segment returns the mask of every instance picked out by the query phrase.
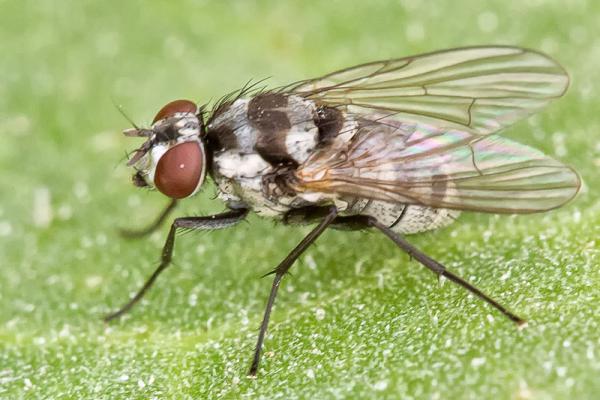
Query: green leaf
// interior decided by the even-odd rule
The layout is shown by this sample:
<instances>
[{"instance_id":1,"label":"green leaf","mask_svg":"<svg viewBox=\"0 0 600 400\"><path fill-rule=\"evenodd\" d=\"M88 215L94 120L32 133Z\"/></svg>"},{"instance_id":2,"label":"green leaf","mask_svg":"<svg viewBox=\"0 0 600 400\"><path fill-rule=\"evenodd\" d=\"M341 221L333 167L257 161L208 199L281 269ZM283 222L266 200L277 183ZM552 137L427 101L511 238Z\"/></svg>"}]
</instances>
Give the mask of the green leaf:
<instances>
[{"instance_id":1,"label":"green leaf","mask_svg":"<svg viewBox=\"0 0 600 400\"><path fill-rule=\"evenodd\" d=\"M597 30L598 3L552 1L533 4L521 1L440 3L407 1L285 2L111 2L42 0L35 2L2 2L0 16L0 188L0 398L237 398L592 399L600 392L600 242L600 131L598 87L600 76ZM582 175L585 187L575 202L547 214L519 217L465 214L450 228L409 238L411 242L528 320L528 327L520 330L489 306L447 281L440 281L378 233L327 231L294 267L282 284L265 344L263 361L257 379L246 378L271 280L260 276L274 267L310 229L280 226L254 216L237 228L206 234L179 235L172 267L163 274L147 297L124 319L106 326L100 317L122 305L155 268L168 227L144 240L125 240L118 236L117 228L144 226L168 201L159 194L133 188L124 155L141 143L119 134L127 125L112 103L121 104L136 124L148 124L156 111L169 100L188 97L203 103L243 85L247 80L272 76L268 83L275 86L363 62L453 47L485 43L520 45L545 51L564 64L573 80L568 94L537 116L508 130L505 134L573 165ZM207 214L222 209L211 188L184 203L177 216Z\"/></svg>"}]
</instances>

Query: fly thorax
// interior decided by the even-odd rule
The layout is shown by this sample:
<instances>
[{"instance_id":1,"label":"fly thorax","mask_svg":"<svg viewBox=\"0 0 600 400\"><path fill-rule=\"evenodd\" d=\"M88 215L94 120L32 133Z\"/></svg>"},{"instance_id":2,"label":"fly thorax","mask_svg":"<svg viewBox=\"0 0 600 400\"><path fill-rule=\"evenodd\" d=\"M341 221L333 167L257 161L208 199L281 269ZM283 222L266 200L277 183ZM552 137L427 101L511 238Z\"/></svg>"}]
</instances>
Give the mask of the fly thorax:
<instances>
[{"instance_id":1,"label":"fly thorax","mask_svg":"<svg viewBox=\"0 0 600 400\"><path fill-rule=\"evenodd\" d=\"M318 144L319 132L314 122L314 103L299 97L272 93L263 93L248 100L239 99L228 105L219 107L207 125L207 143L212 152L212 175L219 188L219 198L228 201L242 201L259 213L278 213L280 209L284 211L299 201L287 187L286 176L309 157Z\"/></svg>"}]
</instances>

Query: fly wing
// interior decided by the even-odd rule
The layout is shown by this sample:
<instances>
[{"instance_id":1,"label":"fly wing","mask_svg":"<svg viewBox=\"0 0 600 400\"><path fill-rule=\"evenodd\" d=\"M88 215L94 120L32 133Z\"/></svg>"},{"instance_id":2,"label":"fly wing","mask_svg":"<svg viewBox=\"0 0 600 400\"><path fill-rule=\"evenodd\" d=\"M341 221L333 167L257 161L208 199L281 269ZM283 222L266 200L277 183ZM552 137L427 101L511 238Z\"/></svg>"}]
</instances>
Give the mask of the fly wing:
<instances>
[{"instance_id":1,"label":"fly wing","mask_svg":"<svg viewBox=\"0 0 600 400\"><path fill-rule=\"evenodd\" d=\"M414 204L442 208L499 213L529 213L545 211L561 206L575 196L580 186L580 179L574 170L532 148L498 136L479 137L471 133L457 130L446 130L423 125L389 124L362 119L355 135L349 142L325 148L313 154L296 172L294 189L301 192L326 193L344 197L361 197L398 203Z\"/></svg>"},{"instance_id":2,"label":"fly wing","mask_svg":"<svg viewBox=\"0 0 600 400\"><path fill-rule=\"evenodd\" d=\"M299 82L286 89L296 94L332 106L344 107L348 113L360 114L385 113L399 120L463 130L482 135L493 133L541 109L553 99L561 97L567 89L569 79L567 74L559 64L544 54L516 47L490 46L460 48L410 57L369 63L334 72L319 78Z\"/></svg>"}]
</instances>

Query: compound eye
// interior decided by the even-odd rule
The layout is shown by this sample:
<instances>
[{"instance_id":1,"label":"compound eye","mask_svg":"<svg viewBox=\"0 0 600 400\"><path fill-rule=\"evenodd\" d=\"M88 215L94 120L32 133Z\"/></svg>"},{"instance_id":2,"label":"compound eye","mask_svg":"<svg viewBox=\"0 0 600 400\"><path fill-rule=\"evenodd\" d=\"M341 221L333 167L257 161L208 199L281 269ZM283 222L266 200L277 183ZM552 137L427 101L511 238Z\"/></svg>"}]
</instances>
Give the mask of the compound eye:
<instances>
[{"instance_id":1,"label":"compound eye","mask_svg":"<svg viewBox=\"0 0 600 400\"><path fill-rule=\"evenodd\" d=\"M185 100L176 100L169 103L162 107L155 117L154 116L153 124L160 120L170 117L177 113L189 113L196 114L198 109L195 103L189 100Z\"/></svg>"},{"instance_id":2,"label":"compound eye","mask_svg":"<svg viewBox=\"0 0 600 400\"><path fill-rule=\"evenodd\" d=\"M174 199L179 199L187 197L193 194L203 179L204 159L204 154L200 142L192 141L175 145L165 152L159 160L156 167L154 181L156 188L161 192L167 196Z\"/></svg>"}]
</instances>

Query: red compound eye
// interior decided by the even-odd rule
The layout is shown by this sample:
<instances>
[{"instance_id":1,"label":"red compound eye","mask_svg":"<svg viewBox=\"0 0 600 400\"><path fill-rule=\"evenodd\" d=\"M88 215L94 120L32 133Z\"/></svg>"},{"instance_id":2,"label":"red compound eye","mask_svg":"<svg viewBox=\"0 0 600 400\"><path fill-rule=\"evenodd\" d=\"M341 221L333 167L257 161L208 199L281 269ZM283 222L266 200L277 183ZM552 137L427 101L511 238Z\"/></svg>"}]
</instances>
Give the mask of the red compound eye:
<instances>
[{"instance_id":1,"label":"red compound eye","mask_svg":"<svg viewBox=\"0 0 600 400\"><path fill-rule=\"evenodd\" d=\"M156 115L153 120L153 124L160 120L167 118L177 113L191 113L195 114L197 111L197 107L195 103L189 100L175 100L165 105Z\"/></svg>"},{"instance_id":2,"label":"red compound eye","mask_svg":"<svg viewBox=\"0 0 600 400\"><path fill-rule=\"evenodd\" d=\"M157 189L170 198L179 199L187 197L193 193L200 183L203 178L204 158L204 154L200 143L193 141L178 144L168 150L159 160L155 171L154 182Z\"/></svg>"}]
</instances>

